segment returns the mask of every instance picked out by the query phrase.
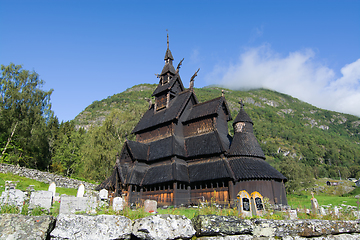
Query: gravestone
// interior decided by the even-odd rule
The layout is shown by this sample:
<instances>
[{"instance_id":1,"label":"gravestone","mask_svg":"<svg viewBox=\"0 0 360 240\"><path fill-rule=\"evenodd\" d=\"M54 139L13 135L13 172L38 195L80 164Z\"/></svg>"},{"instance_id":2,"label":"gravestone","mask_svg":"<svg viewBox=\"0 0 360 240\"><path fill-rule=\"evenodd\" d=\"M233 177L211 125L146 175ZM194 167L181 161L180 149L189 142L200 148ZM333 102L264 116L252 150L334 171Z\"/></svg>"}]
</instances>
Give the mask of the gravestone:
<instances>
[{"instance_id":1,"label":"gravestone","mask_svg":"<svg viewBox=\"0 0 360 240\"><path fill-rule=\"evenodd\" d=\"M85 189L84 185L82 184L80 184L78 188L77 195L76 197L84 197Z\"/></svg>"},{"instance_id":2,"label":"gravestone","mask_svg":"<svg viewBox=\"0 0 360 240\"><path fill-rule=\"evenodd\" d=\"M296 220L297 218L297 210L291 210L290 208L289 213L289 219L292 220Z\"/></svg>"},{"instance_id":3,"label":"gravestone","mask_svg":"<svg viewBox=\"0 0 360 240\"><path fill-rule=\"evenodd\" d=\"M25 193L20 190L16 189L8 189L10 190L3 191L1 196L0 199L0 205L4 205L5 204L10 205L17 206L21 213L24 202L25 194Z\"/></svg>"},{"instance_id":4,"label":"gravestone","mask_svg":"<svg viewBox=\"0 0 360 240\"><path fill-rule=\"evenodd\" d=\"M259 192L255 191L252 193L251 194L251 199L253 215L258 216L262 216L264 214L265 210L264 202L263 197Z\"/></svg>"},{"instance_id":5,"label":"gravestone","mask_svg":"<svg viewBox=\"0 0 360 240\"><path fill-rule=\"evenodd\" d=\"M55 182L52 182L49 186L48 191L51 191L52 193L53 199L55 197L56 191L56 186Z\"/></svg>"},{"instance_id":6,"label":"gravestone","mask_svg":"<svg viewBox=\"0 0 360 240\"><path fill-rule=\"evenodd\" d=\"M339 217L339 209L336 205L334 208L334 215L337 217Z\"/></svg>"},{"instance_id":7,"label":"gravestone","mask_svg":"<svg viewBox=\"0 0 360 240\"><path fill-rule=\"evenodd\" d=\"M324 207L320 207L319 212L321 216L322 216L326 215L326 211L325 211Z\"/></svg>"},{"instance_id":8,"label":"gravestone","mask_svg":"<svg viewBox=\"0 0 360 240\"><path fill-rule=\"evenodd\" d=\"M60 201L60 197L59 193L55 193L55 196L53 198L53 202L59 202Z\"/></svg>"},{"instance_id":9,"label":"gravestone","mask_svg":"<svg viewBox=\"0 0 360 240\"><path fill-rule=\"evenodd\" d=\"M65 196L61 196L59 214L73 214L77 212L87 212L94 213L96 208L96 197L83 197Z\"/></svg>"},{"instance_id":10,"label":"gravestone","mask_svg":"<svg viewBox=\"0 0 360 240\"><path fill-rule=\"evenodd\" d=\"M314 194L315 193L311 192L312 196L311 201L312 209L312 213L314 214L318 214L319 205L317 200L314 196Z\"/></svg>"},{"instance_id":11,"label":"gravestone","mask_svg":"<svg viewBox=\"0 0 360 240\"><path fill-rule=\"evenodd\" d=\"M155 200L151 200L147 199L146 201L145 199L144 206L144 210L145 212L156 213L157 211L157 202Z\"/></svg>"},{"instance_id":12,"label":"gravestone","mask_svg":"<svg viewBox=\"0 0 360 240\"><path fill-rule=\"evenodd\" d=\"M32 192L30 197L29 208L32 209L38 206L46 209L49 210L52 205L53 199L52 192L50 191L36 191Z\"/></svg>"},{"instance_id":13,"label":"gravestone","mask_svg":"<svg viewBox=\"0 0 360 240\"><path fill-rule=\"evenodd\" d=\"M116 197L114 198L113 199L113 203L112 207L114 211L122 211L125 205L125 200L121 197Z\"/></svg>"},{"instance_id":14,"label":"gravestone","mask_svg":"<svg viewBox=\"0 0 360 240\"><path fill-rule=\"evenodd\" d=\"M248 191L243 190L238 193L237 197L239 200L238 207L238 211L239 215L241 215L245 217L252 217L252 211L250 199L250 195L246 192Z\"/></svg>"},{"instance_id":15,"label":"gravestone","mask_svg":"<svg viewBox=\"0 0 360 240\"><path fill-rule=\"evenodd\" d=\"M99 198L102 200L108 200L108 190L104 189L101 189L99 192Z\"/></svg>"}]
</instances>

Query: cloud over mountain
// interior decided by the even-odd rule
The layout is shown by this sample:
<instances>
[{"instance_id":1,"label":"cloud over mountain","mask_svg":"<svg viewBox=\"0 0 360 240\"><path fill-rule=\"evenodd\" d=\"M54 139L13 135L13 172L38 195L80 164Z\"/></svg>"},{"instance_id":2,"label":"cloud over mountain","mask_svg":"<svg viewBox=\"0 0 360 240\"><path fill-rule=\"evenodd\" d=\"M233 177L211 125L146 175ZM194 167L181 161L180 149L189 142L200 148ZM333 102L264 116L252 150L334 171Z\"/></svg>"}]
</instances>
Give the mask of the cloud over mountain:
<instances>
[{"instance_id":1,"label":"cloud over mountain","mask_svg":"<svg viewBox=\"0 0 360 240\"><path fill-rule=\"evenodd\" d=\"M212 73L208 75L208 79L220 79L217 83L208 82L214 84L219 84L231 89L239 89L266 88L288 94L318 107L360 116L360 59L343 67L341 71L342 76L337 78L334 71L328 67L321 64L315 60L315 53L310 48L302 51L291 52L285 57L273 51L269 45L263 45L257 48L252 48L247 50L242 54L237 62L228 66L216 66Z\"/></svg>"}]
</instances>

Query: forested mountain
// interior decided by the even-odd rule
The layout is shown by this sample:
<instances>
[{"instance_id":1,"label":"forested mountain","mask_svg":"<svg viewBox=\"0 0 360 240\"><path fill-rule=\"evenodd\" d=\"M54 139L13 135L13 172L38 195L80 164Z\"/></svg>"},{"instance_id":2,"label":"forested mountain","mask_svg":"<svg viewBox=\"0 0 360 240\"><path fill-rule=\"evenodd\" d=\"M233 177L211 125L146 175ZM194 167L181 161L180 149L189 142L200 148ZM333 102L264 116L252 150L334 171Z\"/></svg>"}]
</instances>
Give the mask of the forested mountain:
<instances>
[{"instance_id":1,"label":"forested mountain","mask_svg":"<svg viewBox=\"0 0 360 240\"><path fill-rule=\"evenodd\" d=\"M245 91L236 91L215 87L208 87L204 88L194 89L200 103L221 96L223 90L233 118L237 115L240 107L238 101L242 98L245 104L244 108L254 123L254 132L266 155L267 161L285 174L291 181L294 177L298 180L292 183L296 185L310 177L329 177L333 178L360 177L360 118L352 115L339 113L318 108L290 96L266 89L260 89ZM118 113L128 118L127 127L123 126L122 137L126 135L130 140L134 137L129 134L149 105L145 99L150 97L157 85L143 84L133 87L123 92L99 101L95 101L90 105L73 120L78 128L82 127L89 130L91 125L94 128L105 124ZM230 135L233 135L232 122L229 122ZM120 136L121 142L125 141Z\"/></svg>"},{"instance_id":2,"label":"forested mountain","mask_svg":"<svg viewBox=\"0 0 360 240\"><path fill-rule=\"evenodd\" d=\"M115 163L115 157L126 139L133 140L132 130L149 106L145 98L150 98L157 85L145 84L137 85L127 90L91 104L73 120L60 123L51 109L50 97L52 92L40 90L44 83L36 72L24 70L21 65L11 64L7 66L1 66L0 82L0 163L7 163L60 173L66 176L98 181L104 180L111 172ZM315 178L326 177L337 178L360 177L360 117L320 109L287 95L264 89L244 91L234 91L213 86L194 90L200 103L221 96L223 90L233 119L241 108L238 102L241 98L245 104L244 108L254 123L254 132L266 156L266 160L288 178L286 188L288 192L296 192L300 186L305 187ZM229 122L230 135L233 134L232 122Z\"/></svg>"}]
</instances>

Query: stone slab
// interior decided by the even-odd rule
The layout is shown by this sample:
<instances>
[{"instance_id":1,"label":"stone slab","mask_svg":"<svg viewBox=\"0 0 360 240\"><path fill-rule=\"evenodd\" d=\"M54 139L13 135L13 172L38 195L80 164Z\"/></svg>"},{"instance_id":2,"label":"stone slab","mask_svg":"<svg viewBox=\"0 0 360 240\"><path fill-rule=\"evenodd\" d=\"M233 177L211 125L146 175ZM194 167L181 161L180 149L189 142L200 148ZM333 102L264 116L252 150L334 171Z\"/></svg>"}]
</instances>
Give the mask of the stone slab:
<instances>
[{"instance_id":1,"label":"stone slab","mask_svg":"<svg viewBox=\"0 0 360 240\"><path fill-rule=\"evenodd\" d=\"M173 239L190 239L195 235L195 230L192 224L191 220L183 216L165 214L163 215L156 215L147 217L140 219L135 219L133 227L133 235L141 239L150 239L154 240Z\"/></svg>"},{"instance_id":2,"label":"stone slab","mask_svg":"<svg viewBox=\"0 0 360 240\"><path fill-rule=\"evenodd\" d=\"M54 227L55 223L55 218L52 216L44 216L46 215L38 216L27 216L19 214L0 214L0 239L34 239L41 240L50 239L49 237L50 233Z\"/></svg>"},{"instance_id":3,"label":"stone slab","mask_svg":"<svg viewBox=\"0 0 360 240\"><path fill-rule=\"evenodd\" d=\"M151 200L147 199L146 201L145 199L144 206L144 210L145 212L156 213L157 211L157 202L155 200Z\"/></svg>"},{"instance_id":4,"label":"stone slab","mask_svg":"<svg viewBox=\"0 0 360 240\"><path fill-rule=\"evenodd\" d=\"M84 240L113 239L130 239L132 230L132 221L124 216L114 215L99 215L95 216L81 215L75 215L59 214L57 218L55 229L51 233L51 239L63 240L64 239Z\"/></svg>"},{"instance_id":5,"label":"stone slab","mask_svg":"<svg viewBox=\"0 0 360 240\"><path fill-rule=\"evenodd\" d=\"M205 215L199 215L192 219L197 236L210 236L225 235L248 234L252 234L254 227L253 223L249 220L245 219L241 219L237 217L231 216L227 216Z\"/></svg>"},{"instance_id":6,"label":"stone slab","mask_svg":"<svg viewBox=\"0 0 360 240\"><path fill-rule=\"evenodd\" d=\"M49 191L34 191L36 192L32 192L30 197L29 208L32 209L38 206L49 210L51 208L53 200L53 192Z\"/></svg>"},{"instance_id":7,"label":"stone slab","mask_svg":"<svg viewBox=\"0 0 360 240\"><path fill-rule=\"evenodd\" d=\"M85 189L84 185L82 184L80 184L77 191L77 196L75 197L84 197Z\"/></svg>"},{"instance_id":8,"label":"stone slab","mask_svg":"<svg viewBox=\"0 0 360 240\"><path fill-rule=\"evenodd\" d=\"M3 191L1 196L0 197L0 205L6 204L16 206L19 208L20 212L21 212L24 202L25 197L25 193L20 190L16 189L10 189L6 191Z\"/></svg>"},{"instance_id":9,"label":"stone slab","mask_svg":"<svg viewBox=\"0 0 360 240\"><path fill-rule=\"evenodd\" d=\"M66 196L62 196L60 200L60 207L59 214L73 214L77 212L86 212L86 213L95 211L97 205L96 201L96 197L82 197Z\"/></svg>"},{"instance_id":10,"label":"stone slab","mask_svg":"<svg viewBox=\"0 0 360 240\"><path fill-rule=\"evenodd\" d=\"M124 208L125 204L125 200L123 198L119 197L115 197L113 200L113 204L112 207L114 211L122 211Z\"/></svg>"},{"instance_id":11,"label":"stone slab","mask_svg":"<svg viewBox=\"0 0 360 240\"><path fill-rule=\"evenodd\" d=\"M108 190L104 189L101 189L99 192L99 198L102 200L107 200L108 198Z\"/></svg>"},{"instance_id":12,"label":"stone slab","mask_svg":"<svg viewBox=\"0 0 360 240\"><path fill-rule=\"evenodd\" d=\"M55 182L52 182L49 186L48 191L51 191L53 196L54 197L56 193L56 186Z\"/></svg>"}]
</instances>

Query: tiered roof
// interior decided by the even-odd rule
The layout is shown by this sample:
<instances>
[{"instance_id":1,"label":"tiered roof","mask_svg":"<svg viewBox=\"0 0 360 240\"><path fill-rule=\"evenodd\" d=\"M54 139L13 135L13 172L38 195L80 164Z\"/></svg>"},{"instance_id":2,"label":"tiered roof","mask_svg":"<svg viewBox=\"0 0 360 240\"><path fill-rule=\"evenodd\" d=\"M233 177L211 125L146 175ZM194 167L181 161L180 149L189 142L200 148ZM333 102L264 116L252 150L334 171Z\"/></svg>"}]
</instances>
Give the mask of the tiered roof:
<instances>
[{"instance_id":1,"label":"tiered roof","mask_svg":"<svg viewBox=\"0 0 360 240\"><path fill-rule=\"evenodd\" d=\"M235 181L255 179L275 179L287 181L285 177L265 161L265 156L253 132L253 123L241 104L240 110L233 122L235 132L233 138L228 134L227 121L232 120L229 108L224 96L219 97L203 103L199 103L192 88L185 89L180 78L178 70L175 70L172 64L173 58L168 44L165 56L165 65L161 74L159 84L152 95L156 98L166 95L168 103L158 111L154 104L147 110L132 132L140 136L165 126L173 127L169 134L141 142L127 140L124 144L120 158L116 163L113 174L96 189L109 188L117 175L123 185L133 184L143 186L175 181L190 183L220 179L226 179ZM204 119L211 120L211 130L188 135L184 133L185 125L202 123ZM165 76L168 81L164 81Z\"/></svg>"}]
</instances>

